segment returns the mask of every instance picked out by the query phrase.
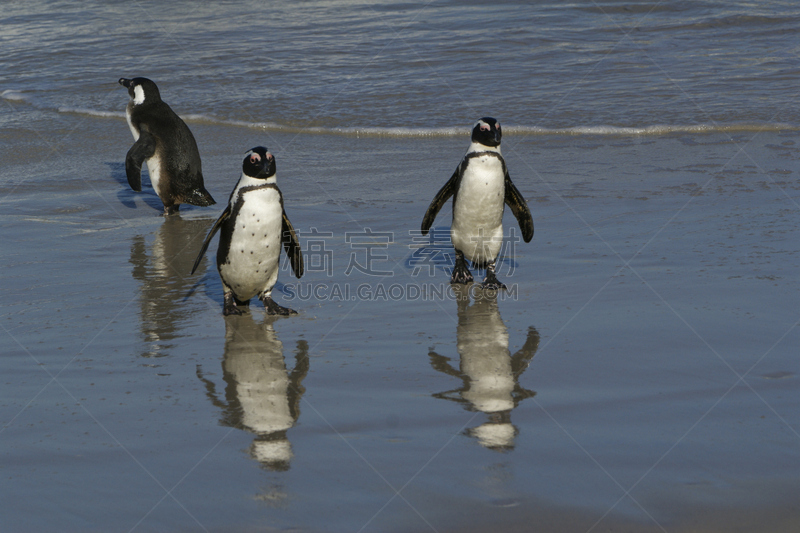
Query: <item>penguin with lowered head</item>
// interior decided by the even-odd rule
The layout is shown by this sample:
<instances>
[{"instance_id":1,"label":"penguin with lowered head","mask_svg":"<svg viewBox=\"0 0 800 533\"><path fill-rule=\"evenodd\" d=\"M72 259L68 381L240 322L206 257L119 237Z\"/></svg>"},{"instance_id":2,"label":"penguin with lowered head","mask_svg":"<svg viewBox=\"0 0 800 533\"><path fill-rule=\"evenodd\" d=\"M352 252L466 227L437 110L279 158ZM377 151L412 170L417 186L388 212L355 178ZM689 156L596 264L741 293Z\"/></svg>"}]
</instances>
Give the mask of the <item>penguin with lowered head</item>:
<instances>
[{"instance_id":1,"label":"penguin with lowered head","mask_svg":"<svg viewBox=\"0 0 800 533\"><path fill-rule=\"evenodd\" d=\"M161 98L158 88L154 82L146 78L137 77L131 79L121 78L118 83L129 90L130 99L126 109L126 118L135 141L126 156L125 166L128 183L134 191L141 192L141 170L143 162L147 165L152 186L164 205L163 215L177 213L181 203L207 207L216 203L204 186L200 157L196 142L187 125Z\"/></svg>"}]
</instances>

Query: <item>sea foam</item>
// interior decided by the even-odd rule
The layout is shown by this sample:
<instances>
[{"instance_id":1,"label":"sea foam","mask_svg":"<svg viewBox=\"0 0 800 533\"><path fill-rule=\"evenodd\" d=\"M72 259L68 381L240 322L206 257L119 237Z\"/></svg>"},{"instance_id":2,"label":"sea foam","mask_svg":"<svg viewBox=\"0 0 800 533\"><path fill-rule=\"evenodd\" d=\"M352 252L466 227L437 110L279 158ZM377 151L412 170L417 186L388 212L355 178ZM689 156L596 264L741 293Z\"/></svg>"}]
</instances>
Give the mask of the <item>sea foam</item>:
<instances>
[{"instance_id":1,"label":"sea foam","mask_svg":"<svg viewBox=\"0 0 800 533\"><path fill-rule=\"evenodd\" d=\"M729 124L707 123L708 124L623 126L601 125L587 125L559 128L548 128L537 126L515 125L503 124L504 134L526 135L605 136L654 136L670 134L690 133L697 134L711 133L796 131L800 130L800 125L781 123L739 123ZM187 122L246 128L277 132L378 137L440 137L461 136L469 133L470 127L450 126L427 128L359 126L339 127L325 127L281 124L274 122L251 121L219 118L204 114L188 114L180 117ZM61 113L71 113L106 118L125 118L124 112L68 107L60 107L56 110ZM24 97L13 91L4 91L0 96L10 99L23 99Z\"/></svg>"}]
</instances>

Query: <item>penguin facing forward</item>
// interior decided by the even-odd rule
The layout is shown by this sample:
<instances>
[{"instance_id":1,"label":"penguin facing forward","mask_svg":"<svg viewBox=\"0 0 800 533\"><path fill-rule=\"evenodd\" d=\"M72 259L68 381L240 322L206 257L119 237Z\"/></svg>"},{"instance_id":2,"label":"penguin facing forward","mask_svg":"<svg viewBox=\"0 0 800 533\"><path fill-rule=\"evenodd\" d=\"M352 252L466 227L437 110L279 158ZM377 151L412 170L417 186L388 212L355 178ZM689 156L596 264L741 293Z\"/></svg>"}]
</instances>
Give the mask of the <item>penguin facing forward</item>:
<instances>
[{"instance_id":1,"label":"penguin facing forward","mask_svg":"<svg viewBox=\"0 0 800 533\"><path fill-rule=\"evenodd\" d=\"M129 90L130 100L126 108L126 118L135 141L126 156L125 166L128 183L134 191L141 192L141 164L146 161L152 186L164 205L164 216L178 212L180 204L185 203L200 206L208 206L216 203L204 186L200 157L196 142L190 130L180 117L162 100L156 84L147 78L136 77L131 79L121 78L118 83Z\"/></svg>"},{"instance_id":2,"label":"penguin facing forward","mask_svg":"<svg viewBox=\"0 0 800 533\"><path fill-rule=\"evenodd\" d=\"M280 265L280 254L282 246L289 257L293 273L298 278L302 277L304 269L302 253L293 227L285 213L282 194L276 183L276 166L274 157L266 148L258 146L246 152L242 166L242 174L230 197L228 205L209 231L192 269L193 275L215 233L221 229L217 258L217 267L222 281L224 297L223 315L239 315L243 312L238 306L248 307L251 297L256 296L262 301L269 315L282 315L297 314L294 310L281 306L271 299L271 291L276 282Z\"/></svg>"},{"instance_id":3,"label":"penguin facing forward","mask_svg":"<svg viewBox=\"0 0 800 533\"><path fill-rule=\"evenodd\" d=\"M427 209L421 225L422 235L427 234L437 214L448 199L453 196L453 218L451 228L451 238L456 254L456 258L451 280L452 284L465 284L474 281L465 259L471 260L473 267L486 269L483 287L493 289L506 289L505 285L498 280L495 273L495 264L502 245L503 235L502 221L504 206L508 205L518 222L525 242L530 242L534 232L532 217L524 198L512 182L500 148L502 132L499 122L493 118L484 117L475 124L471 136L471 143L464 157L449 180L438 192Z\"/></svg>"}]
</instances>

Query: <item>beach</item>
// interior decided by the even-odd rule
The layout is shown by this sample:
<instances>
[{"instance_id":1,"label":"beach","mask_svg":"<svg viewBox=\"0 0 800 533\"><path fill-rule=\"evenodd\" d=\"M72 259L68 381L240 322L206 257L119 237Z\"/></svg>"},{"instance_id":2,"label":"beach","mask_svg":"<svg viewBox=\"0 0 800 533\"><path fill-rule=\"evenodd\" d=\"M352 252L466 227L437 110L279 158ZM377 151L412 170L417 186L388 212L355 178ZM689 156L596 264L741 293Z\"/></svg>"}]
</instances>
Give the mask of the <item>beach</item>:
<instances>
[{"instance_id":1,"label":"beach","mask_svg":"<svg viewBox=\"0 0 800 533\"><path fill-rule=\"evenodd\" d=\"M747 145L748 157L736 157L738 146L721 136L701 135L658 138L508 138L507 163L533 213L537 232L531 244L518 243L498 275L513 289L492 299L475 291L465 311L451 290L443 267L413 269L417 223L450 166L443 161L432 178L420 151L448 152L457 160L462 139L333 138L313 135L276 140L290 149L274 150L287 213L301 236L315 232L324 252L300 281L283 269L276 300L299 311L293 318L269 319L255 302L250 317L222 317L220 280L209 255L194 277L188 272L218 208L185 207L179 216L163 218L152 188L136 194L125 187L119 164L129 134L120 119L97 120L99 147L71 153L71 172L52 171L52 192L45 197L18 184L9 194L4 215L4 324L9 350L4 360L5 478L8 529L90 529L98 524L148 530L161 528L346 530L363 526L380 530L526 529L542 515L553 530L629 527L639 530L789 530L796 526L794 508L796 437L792 430L796 360L794 354L797 248L794 244L797 186L783 179L786 166L774 162L776 152L797 158L796 133L765 135ZM540 338L515 384L527 394L503 414L481 411L470 398L462 342L473 327L479 338L501 336L486 352L510 358L528 343L531 329ZM204 153L209 192L221 200L238 175L236 148L262 142L249 130L209 128L192 124ZM255 401L249 414L235 393L247 377L272 381L277 371L296 408L284 422L276 457L254 451L271 432L247 424L248 415L270 418L272 400ZM225 370L254 350L272 356L271 372ZM365 249L352 246L365 227L376 233L372 275L347 266L367 264ZM377 187L371 178L379 170L395 188ZM308 366L300 382L288 379L298 364ZM290 146L303 146L313 157L295 155ZM429 288L417 296L408 287Z\"/></svg>"},{"instance_id":2,"label":"beach","mask_svg":"<svg viewBox=\"0 0 800 533\"><path fill-rule=\"evenodd\" d=\"M418 231L428 204L464 155L475 115L457 123L454 110L420 98L418 116L406 104L386 115L335 99L310 110L288 90L281 96L304 120L256 114L243 78L230 77L227 95L244 94L241 115L214 90L227 73L214 62L208 108L198 109L203 87L166 75L174 59L165 51L154 59L163 97L184 119L198 141L206 187L218 203L209 207L182 206L180 214L166 217L145 172L141 194L129 190L124 158L133 141L122 111L129 98L116 79L146 72L121 71L127 57L114 51L102 75L64 87L21 81L0 87L6 112L0 124L0 214L2 297L0 528L4 531L549 531L790 532L800 528L797 400L800 243L798 238L800 133L783 93L768 111L745 110L728 122L674 123L639 118L609 122L570 120L572 106L540 127L504 116L503 152L511 178L529 204L535 227L533 241L525 243L508 208L498 276L509 288L499 293L449 286L451 206L444 206L427 238ZM269 317L256 299L244 317L223 317L215 238L194 276L190 272L205 235L226 204L247 150L261 144L274 153L285 208L303 247L307 272L298 280L283 263L273 297L299 314L284 318ZM78 34L90 60L103 43ZM431 5L431 25L455 8ZM383 27L351 13L356 28ZM406 16L391 6L376 6L389 17ZM162 23L182 19L173 12Z\"/></svg>"}]
</instances>

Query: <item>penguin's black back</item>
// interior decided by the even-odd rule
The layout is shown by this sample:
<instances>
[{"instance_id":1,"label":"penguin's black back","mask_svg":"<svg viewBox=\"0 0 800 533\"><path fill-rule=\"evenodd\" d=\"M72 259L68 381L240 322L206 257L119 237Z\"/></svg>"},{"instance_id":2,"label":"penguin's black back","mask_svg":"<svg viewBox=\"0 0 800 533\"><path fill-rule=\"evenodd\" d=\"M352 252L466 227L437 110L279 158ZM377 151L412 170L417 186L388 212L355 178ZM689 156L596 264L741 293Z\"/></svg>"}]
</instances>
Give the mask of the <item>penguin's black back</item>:
<instances>
[{"instance_id":1,"label":"penguin's black back","mask_svg":"<svg viewBox=\"0 0 800 533\"><path fill-rule=\"evenodd\" d=\"M167 104L159 99L153 102L147 102L133 107L131 111L131 122L138 130L150 133L156 140L155 152L158 156L165 174L162 187L164 193L173 197L180 202L201 206L211 205L215 203L209 193L205 191L200 157L195 138L186 124Z\"/></svg>"}]
</instances>

